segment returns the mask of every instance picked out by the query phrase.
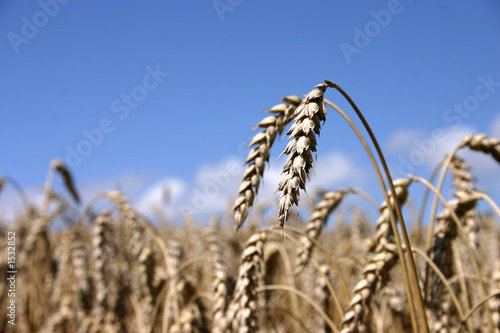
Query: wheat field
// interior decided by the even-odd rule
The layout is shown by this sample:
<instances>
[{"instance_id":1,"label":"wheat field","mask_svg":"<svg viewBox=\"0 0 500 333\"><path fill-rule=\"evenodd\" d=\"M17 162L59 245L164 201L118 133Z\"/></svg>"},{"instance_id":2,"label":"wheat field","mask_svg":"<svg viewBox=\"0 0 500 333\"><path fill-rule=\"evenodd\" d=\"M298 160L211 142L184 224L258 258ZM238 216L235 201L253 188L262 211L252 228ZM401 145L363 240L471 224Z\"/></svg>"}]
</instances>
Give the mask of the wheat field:
<instances>
[{"instance_id":1,"label":"wheat field","mask_svg":"<svg viewBox=\"0 0 500 333\"><path fill-rule=\"evenodd\" d=\"M478 184L471 168L459 152L468 150L487 155L500 164L500 140L484 134L470 134L445 156L429 179L415 175L393 180L374 134L351 97L335 83L324 81L302 98L294 95L282 98L282 103L270 108L266 117L255 126L239 188L234 190L234 204L228 213L235 224L231 229L216 218L206 221L196 221L188 213L183 216L184 226L168 224L159 212L155 220L143 217L120 191L98 192L92 202L81 205L79 193L71 172L62 160L50 162L42 205L32 205L18 189L25 206L12 225L0 218L1 272L16 271L14 284L8 272L0 282L1 307L7 312L0 319L0 332L382 332L500 332L500 209L486 193L489 184ZM328 112L338 112L355 131L373 164L385 201L377 206L361 188L327 189L310 210L306 222L298 218L297 211L315 163L319 135ZM271 163L283 163L282 179L275 186L279 193L272 218L264 214L256 199L275 140L284 136L288 141L280 159ZM361 195L378 210L378 219L372 220L359 208L348 217L337 210L346 196ZM324 97L327 93L347 100L367 132L363 135L346 112ZM413 201L411 191L417 185L426 189L422 207L402 210ZM7 186L16 186L15 180L0 174L0 191ZM446 174L452 179L453 197L443 187ZM64 183L65 191L61 194L54 189L54 182ZM15 253L14 267L7 254Z\"/></svg>"}]
</instances>

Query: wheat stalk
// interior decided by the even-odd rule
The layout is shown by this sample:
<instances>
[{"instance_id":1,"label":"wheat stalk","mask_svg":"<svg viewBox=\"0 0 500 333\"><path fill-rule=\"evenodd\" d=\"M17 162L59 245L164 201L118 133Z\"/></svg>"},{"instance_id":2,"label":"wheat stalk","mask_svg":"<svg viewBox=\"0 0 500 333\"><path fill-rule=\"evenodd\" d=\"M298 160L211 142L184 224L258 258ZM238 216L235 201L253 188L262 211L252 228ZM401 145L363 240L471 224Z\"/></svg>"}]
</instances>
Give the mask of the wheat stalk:
<instances>
[{"instance_id":1,"label":"wheat stalk","mask_svg":"<svg viewBox=\"0 0 500 333\"><path fill-rule=\"evenodd\" d=\"M278 189L281 193L278 205L278 219L279 227L283 228L289 217L293 205L298 205L300 198L300 189L305 190L306 178L308 178L310 170L313 169L313 158L311 152L317 152L316 147L316 135L320 135L321 122L326 120L326 107L324 103L324 93L329 85L324 83L316 86L305 98L292 115L294 123L287 132L289 136L289 141L285 149L281 155L286 154L288 157L284 164L282 174L282 178L279 183Z\"/></svg>"},{"instance_id":2,"label":"wheat stalk","mask_svg":"<svg viewBox=\"0 0 500 333\"><path fill-rule=\"evenodd\" d=\"M252 130L260 128L264 130L254 136L247 148L255 146L249 153L245 162L246 166L242 180L240 184L238 197L233 205L234 219L235 224L238 230L246 219L249 209L253 204L259 189L261 179L264 173L265 164L269 159L271 148L276 138L277 134L281 135L289 121L290 116L303 100L297 96L289 96L281 99L286 103L279 104L266 111L275 115L266 117L257 125Z\"/></svg>"}]
</instances>

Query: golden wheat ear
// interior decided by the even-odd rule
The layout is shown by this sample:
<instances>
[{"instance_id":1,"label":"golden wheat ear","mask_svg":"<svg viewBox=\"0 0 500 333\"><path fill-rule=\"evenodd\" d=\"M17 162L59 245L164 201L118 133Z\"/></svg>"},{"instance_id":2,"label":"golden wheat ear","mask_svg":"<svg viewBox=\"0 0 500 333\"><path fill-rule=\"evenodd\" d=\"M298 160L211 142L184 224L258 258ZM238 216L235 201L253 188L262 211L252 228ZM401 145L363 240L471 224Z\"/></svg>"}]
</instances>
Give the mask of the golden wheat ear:
<instances>
[{"instance_id":1,"label":"golden wheat ear","mask_svg":"<svg viewBox=\"0 0 500 333\"><path fill-rule=\"evenodd\" d=\"M297 249L297 260L295 265L294 272L296 274L300 273L306 266L311 256L314 244L309 238L318 239L322 232L323 226L332 212L339 206L343 198L349 192L346 190L341 190L337 191L332 191L324 194L321 201L315 205L314 210L311 215L309 222L305 225L305 231L308 237L304 236L299 240L303 246Z\"/></svg>"},{"instance_id":2,"label":"golden wheat ear","mask_svg":"<svg viewBox=\"0 0 500 333\"><path fill-rule=\"evenodd\" d=\"M225 326L233 332L257 332L259 328L259 322L257 314L258 308L258 289L261 285L263 281L263 258L264 246L268 234L264 231L259 231L250 237L241 255L233 297L226 311Z\"/></svg>"},{"instance_id":3,"label":"golden wheat ear","mask_svg":"<svg viewBox=\"0 0 500 333\"><path fill-rule=\"evenodd\" d=\"M293 205L298 205L300 198L300 189L305 190L306 178L309 178L309 172L313 167L313 161L312 152L316 153L316 135L320 135L321 121L326 121L326 109L324 101L324 93L329 85L326 83L317 85L315 89L310 92L303 101L296 109L291 117L295 121L288 131L289 141L285 149L282 154L289 155L283 167L282 178L279 183L278 189L281 193L278 209L278 217L279 227L283 228L290 215L291 210Z\"/></svg>"},{"instance_id":4,"label":"golden wheat ear","mask_svg":"<svg viewBox=\"0 0 500 333\"><path fill-rule=\"evenodd\" d=\"M1 192L3 188L7 181L6 178L0 178L0 192Z\"/></svg>"},{"instance_id":5,"label":"golden wheat ear","mask_svg":"<svg viewBox=\"0 0 500 333\"><path fill-rule=\"evenodd\" d=\"M463 138L461 145L469 147L471 150L478 151L491 155L496 161L500 163L500 138L487 138L488 134L479 134L477 135L469 135Z\"/></svg>"},{"instance_id":6,"label":"golden wheat ear","mask_svg":"<svg viewBox=\"0 0 500 333\"><path fill-rule=\"evenodd\" d=\"M51 161L51 167L60 174L63 180L63 182L65 186L72 196L74 200L78 203L80 203L80 197L76 189L73 178L68 168L64 163L62 160L58 159Z\"/></svg>"},{"instance_id":7,"label":"golden wheat ear","mask_svg":"<svg viewBox=\"0 0 500 333\"><path fill-rule=\"evenodd\" d=\"M265 112L273 114L272 116L267 116L256 125L253 129L262 129L262 131L258 132L252 139L247 148L253 147L250 151L245 162L246 167L240 185L238 197L233 205L234 221L237 229L240 229L247 217L249 209L253 204L259 189L260 181L264 174L265 164L269 159L271 148L276 138L277 134L281 134L290 120L290 116L303 100L297 96L288 96L281 99L286 103L278 104Z\"/></svg>"},{"instance_id":8,"label":"golden wheat ear","mask_svg":"<svg viewBox=\"0 0 500 333\"><path fill-rule=\"evenodd\" d=\"M366 308L371 307L370 302L378 291L389 282L389 272L397 263L398 256L397 251L397 247L394 241L393 232L390 223L390 211L397 203L401 206L405 203L408 197L408 189L413 180L405 179L398 179L394 181L396 198L393 197L390 191L388 192L389 202L384 201L379 208L380 214L377 223L375 236L369 251L371 255L367 265L363 269L362 277L355 286L353 290L353 296L345 313L342 322L342 328L341 333L358 332L358 327L363 327L366 323L367 317L365 313Z\"/></svg>"}]
</instances>

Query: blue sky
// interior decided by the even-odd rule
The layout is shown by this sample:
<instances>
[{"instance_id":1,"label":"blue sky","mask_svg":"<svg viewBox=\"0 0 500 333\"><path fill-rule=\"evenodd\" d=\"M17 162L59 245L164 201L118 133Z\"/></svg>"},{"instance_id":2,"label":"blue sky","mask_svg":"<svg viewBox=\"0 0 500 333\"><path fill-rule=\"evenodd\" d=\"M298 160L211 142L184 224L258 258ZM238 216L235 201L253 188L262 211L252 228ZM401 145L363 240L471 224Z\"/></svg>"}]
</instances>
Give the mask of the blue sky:
<instances>
[{"instance_id":1,"label":"blue sky","mask_svg":"<svg viewBox=\"0 0 500 333\"><path fill-rule=\"evenodd\" d=\"M158 202L162 186L170 186L172 193L172 211L208 200L196 210L224 209L235 196L242 171L233 168L234 163L241 165L245 158L244 146L254 133L249 130L264 117L263 111L280 102L279 98L288 95L304 95L325 79L339 83L357 103L374 130L395 174L403 170L427 178L433 166L464 134L487 132L500 138L500 5L499 1L226 1L113 1L101 2L41 0L37 1L3 1L0 5L0 157L0 175L13 177L35 198L39 195L50 161L60 157L70 164L85 202L100 191L119 187L145 212L150 202ZM319 140L317 168L313 181L331 190L352 185L362 188L380 201L381 197L364 151L349 127L335 112L330 111ZM477 154L465 154L477 172L480 182L498 199L500 167ZM274 192L284 158L275 161L287 139L274 147L268 177L259 199L263 200ZM354 115L337 92L328 89L326 97ZM13 206L16 199L8 192L0 197L0 206ZM432 138L435 131L440 132L440 140Z\"/></svg>"}]
</instances>

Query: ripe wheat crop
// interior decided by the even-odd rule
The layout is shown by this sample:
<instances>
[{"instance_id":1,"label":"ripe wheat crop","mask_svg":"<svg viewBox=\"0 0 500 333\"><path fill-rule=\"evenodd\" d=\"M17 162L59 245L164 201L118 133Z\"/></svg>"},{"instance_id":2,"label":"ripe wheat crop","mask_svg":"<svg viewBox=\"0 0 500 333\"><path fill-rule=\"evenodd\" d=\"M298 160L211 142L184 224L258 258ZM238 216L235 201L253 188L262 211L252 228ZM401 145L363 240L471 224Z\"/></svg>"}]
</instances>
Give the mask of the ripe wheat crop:
<instances>
[{"instance_id":1,"label":"ripe wheat crop","mask_svg":"<svg viewBox=\"0 0 500 333\"><path fill-rule=\"evenodd\" d=\"M487 155L500 164L500 140L484 134L467 136L443 158L437 180L410 175L402 179L393 180L375 136L363 115L349 95L336 84L325 80L302 98L294 95L282 98L282 103L270 108L267 116L253 128L257 131L250 142L239 188L234 189L233 205L227 213L234 222L234 227L216 223L198 223L185 213L183 226L166 221L164 216L143 217L120 191L97 193L95 199L83 207L73 173L60 159L50 163L41 206L33 205L11 177L0 177L0 192L13 185L25 204L13 224L7 224L0 215L0 247L6 255L9 246L8 235L14 232L16 240L16 261L15 316L1 315L0 332L386 332L500 332L500 211L497 203L487 195L488 184L478 184L473 169L459 152L466 150ZM377 218L372 220L358 208L349 217L339 210L346 196L359 195L372 202L368 194L356 188L327 189L312 208L307 221L301 221L295 213L297 206L307 209L300 199L301 193L307 192L308 181L317 159L317 145L331 145L318 139L321 130L326 131L327 111L339 113L353 129L369 156L385 199L376 209ZM275 185L279 196L273 207L275 216L262 215L257 196L268 163L283 163L281 180ZM325 97L330 93L347 100L369 136L362 134L348 115ZM410 214L402 207L416 201L411 192L418 185L427 191L420 210L427 214ZM288 140L281 159L270 161L271 148L280 135ZM11 303L8 279L0 280L0 306L5 310ZM13 268L3 254L0 259L2 273ZM452 178L451 191L443 186L446 174ZM64 184L65 193L56 192L54 182ZM244 226L250 214L256 223ZM97 202L104 203L107 208L98 208ZM373 153L368 142L376 148Z\"/></svg>"}]
</instances>

